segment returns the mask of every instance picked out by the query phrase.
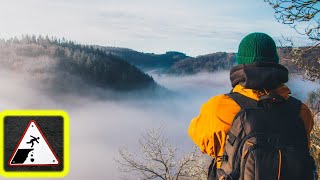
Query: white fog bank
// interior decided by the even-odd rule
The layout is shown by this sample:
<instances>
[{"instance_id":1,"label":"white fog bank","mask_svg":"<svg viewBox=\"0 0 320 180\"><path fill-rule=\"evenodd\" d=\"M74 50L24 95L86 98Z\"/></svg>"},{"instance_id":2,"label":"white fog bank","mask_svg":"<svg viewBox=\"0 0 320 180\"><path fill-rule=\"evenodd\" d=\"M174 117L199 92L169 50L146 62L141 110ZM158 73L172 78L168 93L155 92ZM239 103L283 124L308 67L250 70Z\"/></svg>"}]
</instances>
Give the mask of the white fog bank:
<instances>
[{"instance_id":1,"label":"white fog bank","mask_svg":"<svg viewBox=\"0 0 320 180\"><path fill-rule=\"evenodd\" d=\"M21 76L10 72L0 73L0 82L2 86L0 89L0 106L1 110L8 109L63 109L69 113L71 122L71 161L70 174L64 179L120 179L121 175L114 160L117 156L117 152L120 147L126 146L131 150L136 150L139 136L146 129L160 126L164 128L165 135L184 152L191 151L192 143L187 134L187 130L190 120L198 114L201 104L208 100L212 96L222 93L226 93L230 91L229 72L224 71L210 74L205 73L189 76L163 76L152 75L158 83L178 93L176 97L157 99L151 99L145 98L142 100L136 99L118 101L104 100L100 100L91 96L87 97L78 95L66 94L57 95L53 96L45 92L39 83L31 80L26 76ZM287 83L291 88L293 95L297 95L305 99L307 93L319 87L319 84L312 83L296 78Z\"/></svg>"}]
</instances>

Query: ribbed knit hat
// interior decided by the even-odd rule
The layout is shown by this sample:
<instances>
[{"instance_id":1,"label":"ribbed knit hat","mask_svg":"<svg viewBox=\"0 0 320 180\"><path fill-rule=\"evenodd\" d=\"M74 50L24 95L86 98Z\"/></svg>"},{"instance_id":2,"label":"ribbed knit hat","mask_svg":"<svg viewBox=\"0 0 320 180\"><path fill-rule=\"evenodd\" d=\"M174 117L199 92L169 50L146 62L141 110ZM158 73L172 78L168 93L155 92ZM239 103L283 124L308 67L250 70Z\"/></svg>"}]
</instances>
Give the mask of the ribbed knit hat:
<instances>
[{"instance_id":1,"label":"ribbed knit hat","mask_svg":"<svg viewBox=\"0 0 320 180\"><path fill-rule=\"evenodd\" d=\"M278 57L276 45L273 39L268 35L264 33L260 33L256 32L250 34L243 38L239 46L238 51L236 58L237 65L238 64L248 64L256 62L268 62L279 63L279 57Z\"/></svg>"}]
</instances>

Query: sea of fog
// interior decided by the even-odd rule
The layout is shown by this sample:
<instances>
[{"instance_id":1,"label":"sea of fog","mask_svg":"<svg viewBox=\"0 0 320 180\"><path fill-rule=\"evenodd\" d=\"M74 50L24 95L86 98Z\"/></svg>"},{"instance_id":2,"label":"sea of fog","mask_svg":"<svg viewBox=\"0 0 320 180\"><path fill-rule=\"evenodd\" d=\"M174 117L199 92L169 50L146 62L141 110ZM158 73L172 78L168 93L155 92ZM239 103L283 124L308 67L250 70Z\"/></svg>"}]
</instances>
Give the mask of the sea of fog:
<instances>
[{"instance_id":1,"label":"sea of fog","mask_svg":"<svg viewBox=\"0 0 320 180\"><path fill-rule=\"evenodd\" d=\"M179 148L179 152L184 153L190 151L193 145L187 134L187 130L190 120L198 114L202 103L208 100L212 96L230 91L229 72L205 73L187 76L172 76L152 74L153 78L160 84L173 91L178 95L168 98L145 98L141 99L137 98L121 100L104 100L99 98L99 93L104 93L93 89L87 92L93 92L93 94L87 96L61 92L56 94L46 93L47 88L42 87L41 81L35 81L30 77L20 74L1 71L0 76L0 106L1 110L8 109L63 109L69 113L71 122L71 163L70 172L65 179L119 179L122 177L119 171L117 164L114 159L118 157L118 149L125 146L131 151L136 151L138 146L138 140L141 134L147 129L161 127L163 130L164 135L169 138L171 142ZM319 88L319 84L315 84L307 81L303 81L300 77L292 77L291 81L287 84L291 87L292 94L305 100L307 93ZM86 89L91 87L84 86ZM94 96L96 91L97 97Z\"/></svg>"}]
</instances>

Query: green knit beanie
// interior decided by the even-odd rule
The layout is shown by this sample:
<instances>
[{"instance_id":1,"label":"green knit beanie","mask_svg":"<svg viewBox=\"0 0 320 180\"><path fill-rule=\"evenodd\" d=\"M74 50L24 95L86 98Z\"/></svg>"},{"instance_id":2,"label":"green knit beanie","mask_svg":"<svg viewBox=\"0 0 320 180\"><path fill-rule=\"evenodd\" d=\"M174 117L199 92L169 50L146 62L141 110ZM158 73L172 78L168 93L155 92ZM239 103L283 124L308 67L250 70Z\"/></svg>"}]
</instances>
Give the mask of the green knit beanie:
<instances>
[{"instance_id":1,"label":"green knit beanie","mask_svg":"<svg viewBox=\"0 0 320 180\"><path fill-rule=\"evenodd\" d=\"M248 64L256 62L268 62L279 63L279 57L278 57L276 45L273 39L268 35L264 33L259 33L255 32L250 34L243 38L239 46L238 51L236 58L237 65L238 64Z\"/></svg>"}]
</instances>

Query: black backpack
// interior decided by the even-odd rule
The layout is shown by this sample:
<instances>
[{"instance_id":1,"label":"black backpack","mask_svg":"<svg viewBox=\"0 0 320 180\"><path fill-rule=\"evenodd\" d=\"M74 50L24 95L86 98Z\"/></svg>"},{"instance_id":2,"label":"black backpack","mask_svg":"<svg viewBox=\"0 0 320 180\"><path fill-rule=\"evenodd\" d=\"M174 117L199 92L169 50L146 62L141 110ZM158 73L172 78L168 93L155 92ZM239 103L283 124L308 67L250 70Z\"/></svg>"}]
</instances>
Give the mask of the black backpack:
<instances>
[{"instance_id":1,"label":"black backpack","mask_svg":"<svg viewBox=\"0 0 320 180\"><path fill-rule=\"evenodd\" d=\"M303 123L299 116L302 102L292 97L287 100L276 94L270 94L266 96L262 96L258 102L254 100L238 93L230 93L226 95L233 99L242 109L234 118L231 128L228 132L223 154L221 168L215 172L210 171L208 179L229 180L312 180L317 179L317 175L314 161L309 152L306 131ZM215 169L215 163L213 163L209 170Z\"/></svg>"}]
</instances>

